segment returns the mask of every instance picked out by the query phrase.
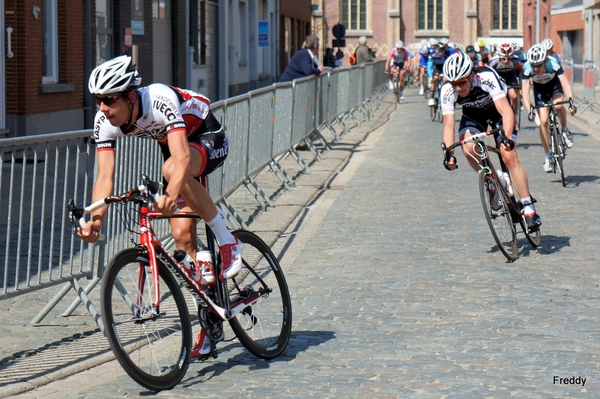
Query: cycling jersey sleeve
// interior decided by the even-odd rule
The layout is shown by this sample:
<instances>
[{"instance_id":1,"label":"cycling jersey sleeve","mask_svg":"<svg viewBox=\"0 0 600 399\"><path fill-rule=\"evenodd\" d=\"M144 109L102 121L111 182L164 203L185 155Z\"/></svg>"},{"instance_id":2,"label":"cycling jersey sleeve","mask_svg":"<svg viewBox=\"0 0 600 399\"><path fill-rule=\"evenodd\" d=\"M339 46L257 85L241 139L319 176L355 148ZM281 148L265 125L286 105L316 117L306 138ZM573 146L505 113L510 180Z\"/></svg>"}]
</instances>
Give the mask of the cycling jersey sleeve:
<instances>
[{"instance_id":1,"label":"cycling jersey sleeve","mask_svg":"<svg viewBox=\"0 0 600 399\"><path fill-rule=\"evenodd\" d=\"M115 146L115 142L117 138L123 136L123 134L118 127L112 126L106 117L102 112L97 112L94 123L94 133L93 135L97 150L98 151L109 150L114 151Z\"/></svg>"},{"instance_id":2,"label":"cycling jersey sleeve","mask_svg":"<svg viewBox=\"0 0 600 399\"><path fill-rule=\"evenodd\" d=\"M506 86L501 80L497 73L490 69L488 69L479 73L480 87L490 95L494 101L502 97L506 97Z\"/></svg>"},{"instance_id":3,"label":"cycling jersey sleeve","mask_svg":"<svg viewBox=\"0 0 600 399\"><path fill-rule=\"evenodd\" d=\"M440 91L441 107L442 115L455 114L455 104L458 95L452 87L451 83L446 83L441 87Z\"/></svg>"}]
</instances>

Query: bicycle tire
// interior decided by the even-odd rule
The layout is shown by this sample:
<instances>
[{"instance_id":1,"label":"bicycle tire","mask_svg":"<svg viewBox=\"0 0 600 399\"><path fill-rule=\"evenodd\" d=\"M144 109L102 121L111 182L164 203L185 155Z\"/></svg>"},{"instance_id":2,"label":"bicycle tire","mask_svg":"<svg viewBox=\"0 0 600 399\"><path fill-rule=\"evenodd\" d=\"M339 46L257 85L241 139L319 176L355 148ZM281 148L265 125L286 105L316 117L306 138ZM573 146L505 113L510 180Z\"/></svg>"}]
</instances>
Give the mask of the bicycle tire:
<instances>
[{"instance_id":1,"label":"bicycle tire","mask_svg":"<svg viewBox=\"0 0 600 399\"><path fill-rule=\"evenodd\" d=\"M554 160L554 171L559 173L561 181L562 186L566 188L566 183L564 173L564 164L563 166L564 153L562 145L562 140L558 126L553 126L550 137L551 142L550 145Z\"/></svg>"},{"instance_id":2,"label":"bicycle tire","mask_svg":"<svg viewBox=\"0 0 600 399\"><path fill-rule=\"evenodd\" d=\"M508 260L514 261L517 256L517 244L516 233L510 210L511 205L501 189L499 189L499 182L491 176L487 170L483 169L479 171L479 182L480 196L486 219L493 237L500 250ZM491 208L491 199L493 195L489 189L491 182L497 187L498 198L501 203L500 209L496 211Z\"/></svg>"},{"instance_id":3,"label":"bicycle tire","mask_svg":"<svg viewBox=\"0 0 600 399\"><path fill-rule=\"evenodd\" d=\"M239 230L232 233L244 244L242 257L244 266L239 274L228 281L228 293L231 305L242 300L266 285L272 290L270 294L245 309L229 320L230 325L240 342L249 352L262 359L271 359L281 354L285 349L290 339L292 324L292 309L289 291L283 272L276 258L268 246L256 235L247 231Z\"/></svg>"},{"instance_id":4,"label":"bicycle tire","mask_svg":"<svg viewBox=\"0 0 600 399\"><path fill-rule=\"evenodd\" d=\"M439 101L439 92L437 88L438 84L436 82L436 86L434 89L432 98L433 98L435 102L435 106L430 106L431 117L431 121L435 122L437 117L437 113L439 105L438 103Z\"/></svg>"},{"instance_id":5,"label":"bicycle tire","mask_svg":"<svg viewBox=\"0 0 600 399\"><path fill-rule=\"evenodd\" d=\"M192 339L190 318L185 299L175 278L160 259L157 259L160 284L161 302L159 312L153 312L155 302L152 277L147 261L137 248L131 248L120 252L114 257L104 276L101 295L102 307L102 316L105 328L105 334L116 358L130 377L143 387L155 391L167 390L172 388L182 380L189 366ZM139 281L143 282L143 293L139 288Z\"/></svg>"}]
</instances>

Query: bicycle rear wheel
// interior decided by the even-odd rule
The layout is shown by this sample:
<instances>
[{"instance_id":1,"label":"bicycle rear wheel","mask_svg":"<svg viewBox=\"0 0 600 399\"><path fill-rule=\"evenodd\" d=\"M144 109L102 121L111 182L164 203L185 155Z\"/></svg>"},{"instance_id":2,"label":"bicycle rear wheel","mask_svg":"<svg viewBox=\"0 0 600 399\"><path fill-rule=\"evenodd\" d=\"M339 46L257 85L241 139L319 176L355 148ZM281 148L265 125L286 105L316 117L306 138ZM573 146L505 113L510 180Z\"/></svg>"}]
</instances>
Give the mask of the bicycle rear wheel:
<instances>
[{"instance_id":1,"label":"bicycle rear wheel","mask_svg":"<svg viewBox=\"0 0 600 399\"><path fill-rule=\"evenodd\" d=\"M281 354L288 344L291 333L292 319L292 311L291 300L287 284L280 265L268 246L256 235L247 231L239 230L232 233L244 244L243 251L243 266L240 273L228 281L228 289L231 307L238 303L242 302L254 294L266 288L272 290L269 294L246 308L229 320L230 326L243 346L256 356L263 359L271 359Z\"/></svg>"},{"instance_id":2,"label":"bicycle rear wheel","mask_svg":"<svg viewBox=\"0 0 600 399\"><path fill-rule=\"evenodd\" d=\"M487 170L483 169L479 171L479 184L480 194L485 216L494 239L502 253L511 261L516 259L517 255L517 244L516 233L510 210L510 203L502 191L499 187L499 182L490 175ZM498 205L496 210L492 209L492 199ZM496 190L497 196L494 195L492 187Z\"/></svg>"},{"instance_id":3,"label":"bicycle rear wheel","mask_svg":"<svg viewBox=\"0 0 600 399\"><path fill-rule=\"evenodd\" d=\"M151 390L159 391L173 388L184 377L190 361L191 341L191 327L189 315L184 297L175 278L161 261L157 258L160 293L160 308L155 307L156 300L153 284L153 277L147 260L135 247L119 252L112 261L104 276L102 290L102 314L107 338L116 358L129 376L142 386Z\"/></svg>"},{"instance_id":4,"label":"bicycle rear wheel","mask_svg":"<svg viewBox=\"0 0 600 399\"><path fill-rule=\"evenodd\" d=\"M554 160L554 164L555 172L558 172L560 175L562 186L564 187L566 186L566 182L564 174L563 162L564 156L564 151L561 134L558 126L554 126L551 130L550 138L551 142L550 145Z\"/></svg>"}]
</instances>

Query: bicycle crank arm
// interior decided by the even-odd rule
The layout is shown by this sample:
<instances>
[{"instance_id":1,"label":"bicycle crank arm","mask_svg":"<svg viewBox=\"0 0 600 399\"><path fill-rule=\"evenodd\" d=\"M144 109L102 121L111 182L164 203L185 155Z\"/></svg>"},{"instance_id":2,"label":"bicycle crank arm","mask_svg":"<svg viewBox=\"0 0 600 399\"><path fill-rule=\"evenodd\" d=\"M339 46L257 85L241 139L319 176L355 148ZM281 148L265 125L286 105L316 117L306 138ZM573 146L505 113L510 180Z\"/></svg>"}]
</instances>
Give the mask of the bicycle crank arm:
<instances>
[{"instance_id":1,"label":"bicycle crank arm","mask_svg":"<svg viewBox=\"0 0 600 399\"><path fill-rule=\"evenodd\" d=\"M228 319L233 317L240 312L244 311L244 310L253 305L262 298L267 297L272 291L272 289L268 288L257 292L245 299L236 303L236 304L232 306L230 310Z\"/></svg>"}]
</instances>

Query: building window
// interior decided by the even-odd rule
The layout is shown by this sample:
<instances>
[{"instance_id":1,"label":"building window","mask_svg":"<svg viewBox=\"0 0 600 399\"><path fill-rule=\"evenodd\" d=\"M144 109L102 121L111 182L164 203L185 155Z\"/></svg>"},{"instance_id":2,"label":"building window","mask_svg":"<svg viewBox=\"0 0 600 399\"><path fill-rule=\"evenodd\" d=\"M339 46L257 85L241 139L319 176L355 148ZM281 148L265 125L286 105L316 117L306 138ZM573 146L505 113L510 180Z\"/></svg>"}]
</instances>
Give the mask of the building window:
<instances>
[{"instance_id":1,"label":"building window","mask_svg":"<svg viewBox=\"0 0 600 399\"><path fill-rule=\"evenodd\" d=\"M57 0L45 0L43 5L44 43L43 65L44 69L44 75L42 78L42 83L54 83L58 82L58 25Z\"/></svg>"},{"instance_id":2,"label":"building window","mask_svg":"<svg viewBox=\"0 0 600 399\"><path fill-rule=\"evenodd\" d=\"M207 47L206 38L206 0L189 0L190 10L189 16L190 20L190 45L193 49L193 65L206 65L206 51Z\"/></svg>"},{"instance_id":3,"label":"building window","mask_svg":"<svg viewBox=\"0 0 600 399\"><path fill-rule=\"evenodd\" d=\"M418 30L443 30L443 0L418 0Z\"/></svg>"},{"instance_id":4,"label":"building window","mask_svg":"<svg viewBox=\"0 0 600 399\"><path fill-rule=\"evenodd\" d=\"M518 30L518 0L494 0L493 7L493 29L500 30Z\"/></svg>"},{"instance_id":5,"label":"building window","mask_svg":"<svg viewBox=\"0 0 600 399\"><path fill-rule=\"evenodd\" d=\"M153 19L171 19L171 0L152 0Z\"/></svg>"},{"instance_id":6,"label":"building window","mask_svg":"<svg viewBox=\"0 0 600 399\"><path fill-rule=\"evenodd\" d=\"M239 1L239 19L238 42L238 46L239 62L247 62L247 46L248 48L247 39L248 35L247 22L247 14L246 3Z\"/></svg>"},{"instance_id":7,"label":"building window","mask_svg":"<svg viewBox=\"0 0 600 399\"><path fill-rule=\"evenodd\" d=\"M113 30L111 0L96 0L95 3L96 31L96 66L108 60L113 58Z\"/></svg>"},{"instance_id":8,"label":"building window","mask_svg":"<svg viewBox=\"0 0 600 399\"><path fill-rule=\"evenodd\" d=\"M342 19L341 17L342 23L346 29L353 30L367 30L367 0L342 0L341 5Z\"/></svg>"}]
</instances>

